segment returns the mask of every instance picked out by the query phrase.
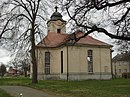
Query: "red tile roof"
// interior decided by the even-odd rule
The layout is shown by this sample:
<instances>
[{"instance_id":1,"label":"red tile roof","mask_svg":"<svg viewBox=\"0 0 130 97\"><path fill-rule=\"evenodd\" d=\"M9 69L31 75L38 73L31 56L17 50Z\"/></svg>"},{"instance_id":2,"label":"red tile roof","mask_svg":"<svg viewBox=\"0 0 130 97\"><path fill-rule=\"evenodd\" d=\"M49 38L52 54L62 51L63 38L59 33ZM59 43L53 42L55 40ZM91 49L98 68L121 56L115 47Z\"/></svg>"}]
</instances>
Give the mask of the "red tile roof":
<instances>
[{"instance_id":1,"label":"red tile roof","mask_svg":"<svg viewBox=\"0 0 130 97\"><path fill-rule=\"evenodd\" d=\"M49 32L47 35L37 46L48 47L57 47L65 43L67 39L67 36L68 38L69 34L60 34L53 32Z\"/></svg>"},{"instance_id":2,"label":"red tile roof","mask_svg":"<svg viewBox=\"0 0 130 97\"><path fill-rule=\"evenodd\" d=\"M106 43L93 38L90 36L89 35L84 37L79 40L80 41L75 42L75 37L77 38L84 35L84 33L82 32L77 32L74 34L65 34L61 33L49 32L47 36L36 46L39 47L58 47L67 43L69 43L69 45L74 45L74 42L76 46L77 45L90 45L99 46L103 46L112 47L112 46Z\"/></svg>"}]
</instances>

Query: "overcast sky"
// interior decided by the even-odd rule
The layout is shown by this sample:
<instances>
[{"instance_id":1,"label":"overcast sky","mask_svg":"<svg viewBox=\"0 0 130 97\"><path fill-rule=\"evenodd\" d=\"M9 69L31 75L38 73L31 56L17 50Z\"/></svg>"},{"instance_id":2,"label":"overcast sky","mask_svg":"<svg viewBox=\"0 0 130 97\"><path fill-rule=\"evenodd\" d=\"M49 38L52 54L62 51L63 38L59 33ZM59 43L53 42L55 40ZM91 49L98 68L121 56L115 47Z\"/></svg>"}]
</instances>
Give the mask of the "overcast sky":
<instances>
[{"instance_id":1,"label":"overcast sky","mask_svg":"<svg viewBox=\"0 0 130 97\"><path fill-rule=\"evenodd\" d=\"M9 61L10 61L9 53L10 52L2 48L0 48L0 63L8 64L6 63Z\"/></svg>"}]
</instances>

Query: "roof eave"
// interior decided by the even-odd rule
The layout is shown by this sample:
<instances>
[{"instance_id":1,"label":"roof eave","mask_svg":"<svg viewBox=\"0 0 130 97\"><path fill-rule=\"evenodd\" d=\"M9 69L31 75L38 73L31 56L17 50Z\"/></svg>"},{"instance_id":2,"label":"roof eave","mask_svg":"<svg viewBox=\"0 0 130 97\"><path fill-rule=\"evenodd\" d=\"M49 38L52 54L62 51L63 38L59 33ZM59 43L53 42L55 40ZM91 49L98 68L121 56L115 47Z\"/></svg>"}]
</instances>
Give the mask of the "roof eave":
<instances>
[{"instance_id":1,"label":"roof eave","mask_svg":"<svg viewBox=\"0 0 130 97\"><path fill-rule=\"evenodd\" d=\"M101 47L108 48L112 48L114 46L108 45L100 45L86 44L81 44L77 43L79 44L75 43L63 43L58 45L52 46L42 46L38 45L35 47L46 48L55 48L65 46L88 46Z\"/></svg>"}]
</instances>

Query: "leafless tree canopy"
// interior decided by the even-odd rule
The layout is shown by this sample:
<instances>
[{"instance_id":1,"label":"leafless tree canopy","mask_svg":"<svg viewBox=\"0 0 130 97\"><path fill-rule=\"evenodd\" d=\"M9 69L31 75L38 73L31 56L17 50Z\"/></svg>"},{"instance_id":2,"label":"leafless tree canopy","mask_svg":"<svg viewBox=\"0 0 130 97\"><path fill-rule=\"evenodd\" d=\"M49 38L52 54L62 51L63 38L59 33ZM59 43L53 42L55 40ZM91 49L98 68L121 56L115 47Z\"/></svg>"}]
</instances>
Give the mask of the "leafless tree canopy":
<instances>
[{"instance_id":1,"label":"leafless tree canopy","mask_svg":"<svg viewBox=\"0 0 130 97\"><path fill-rule=\"evenodd\" d=\"M40 0L3 0L0 5L0 41L1 39L0 44L6 47L10 50L13 51L11 50L15 49L15 51L20 52L24 50L25 51L23 55L22 53L22 58L24 54L25 56L27 52L30 48L31 43L30 40L31 31L32 27L32 23L34 23L35 35L36 39L40 38L41 37L42 39L44 33L45 23L46 19L48 14L46 10L47 10L46 6L48 6L48 3L44 0L44 2ZM17 53L16 53L17 55L19 54Z\"/></svg>"},{"instance_id":2,"label":"leafless tree canopy","mask_svg":"<svg viewBox=\"0 0 130 97\"><path fill-rule=\"evenodd\" d=\"M20 53L16 53L18 57L22 56L22 57L27 54L26 50L27 51L31 49L31 53L33 68L33 83L37 83L37 68L35 54L35 47L36 39L37 39L41 36L37 37L37 36L42 34L42 37L45 30L45 23L47 16L47 8L45 7L49 6L49 5L46 0L4 0L0 5L0 24L1 22L0 29L0 39L1 44L5 44L5 46L9 45L9 48L14 49L19 52L22 52ZM25 51L25 53L23 55L22 51ZM7 41L7 40L11 40L12 41Z\"/></svg>"},{"instance_id":3,"label":"leafless tree canopy","mask_svg":"<svg viewBox=\"0 0 130 97\"><path fill-rule=\"evenodd\" d=\"M6 39L6 40L9 39L13 40L13 47L16 48L16 46L20 46L17 48L28 47L30 40L30 33L32 28L32 24L31 23L35 22L34 29L35 27L35 33L36 35L43 34L43 31L45 27L45 21L47 17L47 14L46 9L47 3L46 1L42 2L40 1L42 0L4 0L0 6L0 24L1 22L0 29L0 38L1 40ZM16 44L20 44L21 45L16 45ZM23 46L24 45L26 46Z\"/></svg>"},{"instance_id":4,"label":"leafless tree canopy","mask_svg":"<svg viewBox=\"0 0 130 97\"><path fill-rule=\"evenodd\" d=\"M75 21L76 25L74 25L78 27L78 29L86 30L85 36L95 31L104 33L110 37L116 39L118 39L130 41L130 24L129 26L130 20L130 0L62 0L62 4L64 4L64 8L66 8L68 14L71 19L71 20ZM111 33L107 28L107 26L111 26L113 30L113 32L111 29Z\"/></svg>"}]
</instances>

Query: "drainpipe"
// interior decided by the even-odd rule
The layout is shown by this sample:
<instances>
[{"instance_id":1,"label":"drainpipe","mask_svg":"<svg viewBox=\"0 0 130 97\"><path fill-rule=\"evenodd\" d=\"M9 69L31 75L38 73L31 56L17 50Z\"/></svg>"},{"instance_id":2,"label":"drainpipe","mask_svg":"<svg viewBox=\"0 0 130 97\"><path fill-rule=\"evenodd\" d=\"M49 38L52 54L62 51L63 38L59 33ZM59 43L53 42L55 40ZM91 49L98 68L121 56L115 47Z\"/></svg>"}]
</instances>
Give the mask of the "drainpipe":
<instances>
[{"instance_id":1,"label":"drainpipe","mask_svg":"<svg viewBox=\"0 0 130 97\"><path fill-rule=\"evenodd\" d=\"M38 67L38 63L39 59L38 61L39 57L38 59L39 55L38 57L39 53L38 55L38 50L41 50L37 48L36 50L35 48L36 52L36 58L37 70L37 79L39 79L39 75L38 71L39 73L38 69L39 71Z\"/></svg>"},{"instance_id":2,"label":"drainpipe","mask_svg":"<svg viewBox=\"0 0 130 97\"><path fill-rule=\"evenodd\" d=\"M129 71L127 72L130 72L130 61L129 64Z\"/></svg>"},{"instance_id":3,"label":"drainpipe","mask_svg":"<svg viewBox=\"0 0 130 97\"><path fill-rule=\"evenodd\" d=\"M100 81L101 79L101 47L99 47L99 51L100 55L99 54L100 62Z\"/></svg>"},{"instance_id":4,"label":"drainpipe","mask_svg":"<svg viewBox=\"0 0 130 97\"><path fill-rule=\"evenodd\" d=\"M113 70L112 59L112 54L113 50L110 50L110 54L111 64L111 70L112 80L113 78Z\"/></svg>"},{"instance_id":5,"label":"drainpipe","mask_svg":"<svg viewBox=\"0 0 130 97\"><path fill-rule=\"evenodd\" d=\"M67 82L69 79L68 80L69 74L69 63L68 60L69 62L68 55L68 44L67 46Z\"/></svg>"},{"instance_id":6,"label":"drainpipe","mask_svg":"<svg viewBox=\"0 0 130 97\"><path fill-rule=\"evenodd\" d=\"M117 76L116 65L115 63L115 79Z\"/></svg>"}]
</instances>

